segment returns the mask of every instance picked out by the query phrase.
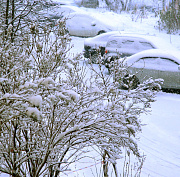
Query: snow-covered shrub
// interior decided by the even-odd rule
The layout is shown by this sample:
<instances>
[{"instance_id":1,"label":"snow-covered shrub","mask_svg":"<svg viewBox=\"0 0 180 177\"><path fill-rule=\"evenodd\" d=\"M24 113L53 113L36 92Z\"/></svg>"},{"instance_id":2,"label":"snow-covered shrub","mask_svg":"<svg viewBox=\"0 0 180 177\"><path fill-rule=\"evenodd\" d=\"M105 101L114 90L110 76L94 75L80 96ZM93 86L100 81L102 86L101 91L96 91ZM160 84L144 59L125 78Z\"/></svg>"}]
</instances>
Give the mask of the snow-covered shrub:
<instances>
[{"instance_id":1,"label":"snow-covered shrub","mask_svg":"<svg viewBox=\"0 0 180 177\"><path fill-rule=\"evenodd\" d=\"M97 147L104 158L108 160L115 166L116 160L121 157L123 148L125 148L139 158L141 158L138 148L138 144L136 139L136 135L141 129L141 124L140 117L141 113L150 111L150 103L154 101L156 91L150 89L144 90L140 87L134 90L124 91L119 89L117 83L120 75L123 75L124 69L119 70L119 75L112 81L112 75L105 74L102 64L97 65L89 64L86 66L80 55L70 58L68 55L71 40L64 27L64 22L60 20L54 30L48 26L42 30L35 25L36 29L32 33L31 25L25 31L24 35L17 37L21 40L16 40L12 43L11 39L1 40L5 42L0 44L0 57L2 65L0 67L0 154L0 171L8 174L12 176L31 176L36 177L45 175L50 176L58 176L61 172L65 173L69 169L69 165L86 155L85 147Z\"/></svg>"}]
</instances>

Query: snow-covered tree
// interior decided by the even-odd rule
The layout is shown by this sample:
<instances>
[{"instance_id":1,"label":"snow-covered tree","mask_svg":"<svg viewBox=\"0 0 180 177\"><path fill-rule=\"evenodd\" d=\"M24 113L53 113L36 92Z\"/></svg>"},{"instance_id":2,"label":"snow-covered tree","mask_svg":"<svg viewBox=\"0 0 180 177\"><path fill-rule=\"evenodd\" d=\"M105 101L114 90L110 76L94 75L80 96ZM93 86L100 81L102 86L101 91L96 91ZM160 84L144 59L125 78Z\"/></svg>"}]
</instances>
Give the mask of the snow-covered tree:
<instances>
[{"instance_id":1,"label":"snow-covered tree","mask_svg":"<svg viewBox=\"0 0 180 177\"><path fill-rule=\"evenodd\" d=\"M39 21L42 25L43 20L47 25L48 20L49 22L50 20L50 18L43 16L43 11L40 10L43 10L48 9L52 4L45 0L22 0L24 1L18 0L0 0L0 18L1 30L0 32L4 37L1 39L6 40L7 30L11 30L10 37L11 37L11 41L14 42L12 41L23 32L22 30L27 27L30 23Z\"/></svg>"},{"instance_id":2,"label":"snow-covered tree","mask_svg":"<svg viewBox=\"0 0 180 177\"><path fill-rule=\"evenodd\" d=\"M121 158L122 149L125 148L139 158L142 158L138 150L138 144L136 140L136 135L141 129L140 114L146 112L150 111L150 103L153 102L156 92L153 88L154 81L150 80L140 85L135 89L126 91L119 89L119 84L125 72L125 67L117 65L118 70L113 74L108 75L104 72L104 68L101 64L97 65L85 64L81 55L72 57L68 55L70 48L70 38L66 31L64 20L59 20L55 29L45 25L42 30L36 23L30 23L18 37L12 43L11 36L11 24L7 29L6 39L0 45L0 58L1 62L0 71L0 172L6 173L13 177L24 176L37 177L42 175L54 177L66 172L71 164L76 162L79 158L83 158L86 153L85 147L97 147L100 151L103 159L112 163L115 168L116 159ZM1 39L5 36L1 34Z\"/></svg>"}]
</instances>

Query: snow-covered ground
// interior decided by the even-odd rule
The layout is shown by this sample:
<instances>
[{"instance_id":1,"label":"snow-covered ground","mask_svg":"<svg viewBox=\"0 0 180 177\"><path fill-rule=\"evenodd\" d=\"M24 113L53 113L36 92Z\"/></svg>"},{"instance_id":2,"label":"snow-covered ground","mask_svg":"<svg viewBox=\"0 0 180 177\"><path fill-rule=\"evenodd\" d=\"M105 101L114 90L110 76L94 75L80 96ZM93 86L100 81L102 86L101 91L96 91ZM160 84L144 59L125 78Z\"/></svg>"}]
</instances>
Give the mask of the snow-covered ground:
<instances>
[{"instance_id":1,"label":"snow-covered ground","mask_svg":"<svg viewBox=\"0 0 180 177\"><path fill-rule=\"evenodd\" d=\"M152 104L152 111L151 115L145 115L141 118L144 124L148 124L143 127L142 135L141 133L140 137L141 137L139 144L140 149L147 155L142 171L142 176L147 176L147 174L155 177L159 176L166 177L176 177L180 176L180 95L169 93L159 93L157 96L157 101Z\"/></svg>"}]
</instances>

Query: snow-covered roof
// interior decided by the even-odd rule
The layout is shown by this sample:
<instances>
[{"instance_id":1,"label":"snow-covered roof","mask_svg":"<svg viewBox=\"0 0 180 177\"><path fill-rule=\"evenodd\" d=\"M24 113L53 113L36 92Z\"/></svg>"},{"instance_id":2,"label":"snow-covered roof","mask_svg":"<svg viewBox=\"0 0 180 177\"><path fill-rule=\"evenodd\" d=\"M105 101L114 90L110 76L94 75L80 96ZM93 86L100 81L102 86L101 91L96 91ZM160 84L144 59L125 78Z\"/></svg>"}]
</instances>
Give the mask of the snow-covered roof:
<instances>
[{"instance_id":1,"label":"snow-covered roof","mask_svg":"<svg viewBox=\"0 0 180 177\"><path fill-rule=\"evenodd\" d=\"M88 38L87 37L84 41L84 44L94 44L95 46L95 43L100 43L104 41L107 42L109 36L114 35L120 33L120 31L111 31L109 32L103 33L94 37Z\"/></svg>"},{"instance_id":2,"label":"snow-covered roof","mask_svg":"<svg viewBox=\"0 0 180 177\"><path fill-rule=\"evenodd\" d=\"M112 35L109 39L110 40L112 38L120 37L135 38L140 38L150 42L155 48L159 49L170 50L168 49L173 50L175 50L175 48L169 43L163 39L154 35L143 34L133 33L124 33L126 32L116 35Z\"/></svg>"},{"instance_id":3,"label":"snow-covered roof","mask_svg":"<svg viewBox=\"0 0 180 177\"><path fill-rule=\"evenodd\" d=\"M129 57L126 57L128 58L124 61L128 64L131 64L137 61L138 59L146 57L156 57L167 58L171 59L180 64L180 51L174 50L168 50L170 51L159 49L151 49L149 50L145 50L141 52L135 54Z\"/></svg>"}]
</instances>

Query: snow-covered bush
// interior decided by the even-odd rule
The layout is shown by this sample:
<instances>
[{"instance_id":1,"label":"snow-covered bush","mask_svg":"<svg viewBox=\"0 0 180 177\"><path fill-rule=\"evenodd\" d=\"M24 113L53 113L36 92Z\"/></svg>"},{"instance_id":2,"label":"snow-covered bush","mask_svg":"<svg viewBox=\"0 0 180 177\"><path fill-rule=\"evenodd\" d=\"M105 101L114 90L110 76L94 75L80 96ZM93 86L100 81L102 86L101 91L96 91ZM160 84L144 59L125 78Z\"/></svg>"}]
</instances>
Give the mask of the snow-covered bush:
<instances>
[{"instance_id":1,"label":"snow-covered bush","mask_svg":"<svg viewBox=\"0 0 180 177\"><path fill-rule=\"evenodd\" d=\"M110 161L115 168L116 159L120 158L123 148L132 153L140 159L141 159L136 138L136 134L141 130L140 114L146 112L150 111L150 103L154 101L156 91L149 89L145 90L141 87L138 87L134 90L124 91L119 89L116 81L120 78L112 80L112 75L106 75L101 64L94 68L94 65L83 65L81 54L71 59L68 55L71 40L65 29L64 22L60 20L55 28L48 26L43 29L38 28L38 24L31 24L28 28L24 29L24 33L12 42L11 38L6 38L0 45L0 61L1 59L0 74L0 171L14 177L21 176L30 176L37 177L42 175L53 176L58 176L61 172L65 173L68 169L70 164L74 163L79 159L86 155L85 147L98 147L104 160ZM123 69L118 71L123 74Z\"/></svg>"}]
</instances>

